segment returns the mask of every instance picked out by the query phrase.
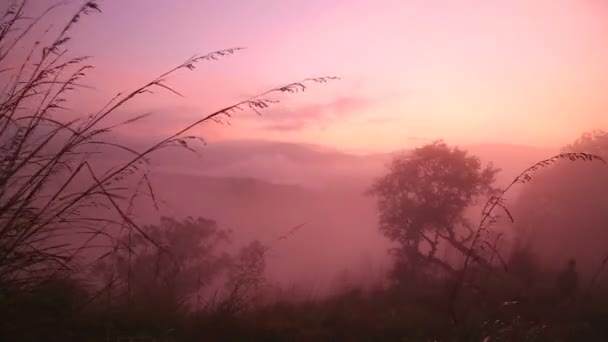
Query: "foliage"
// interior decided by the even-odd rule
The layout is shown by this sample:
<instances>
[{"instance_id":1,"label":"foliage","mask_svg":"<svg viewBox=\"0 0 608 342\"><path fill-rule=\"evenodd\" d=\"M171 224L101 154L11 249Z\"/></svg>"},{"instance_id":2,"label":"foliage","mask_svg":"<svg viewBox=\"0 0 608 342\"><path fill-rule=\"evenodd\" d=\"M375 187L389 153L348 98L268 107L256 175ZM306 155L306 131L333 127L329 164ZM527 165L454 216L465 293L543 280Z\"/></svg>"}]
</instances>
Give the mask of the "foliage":
<instances>
[{"instance_id":1,"label":"foliage","mask_svg":"<svg viewBox=\"0 0 608 342\"><path fill-rule=\"evenodd\" d=\"M160 225L142 226L143 231L158 244L161 248L152 244L139 232L129 232L122 240L122 248L118 248L112 253L111 258L98 266L97 271L111 281L113 291L117 290L126 295L128 304L146 303L149 308L151 302L163 300L159 305L180 305L197 292L210 285L219 274L229 266L232 258L222 249L229 241L229 231L220 229L214 221L202 218L195 219L190 217L180 221L170 218L162 217Z\"/></svg>"},{"instance_id":2,"label":"foliage","mask_svg":"<svg viewBox=\"0 0 608 342\"><path fill-rule=\"evenodd\" d=\"M532 165L500 192L492 186L497 170L462 151L437 141L396 158L385 175L369 190L379 201L381 231L399 246L397 263L410 275L413 266L416 273L438 268L459 275L454 293L439 279L431 277L424 288L407 281L402 288L377 289L367 294L352 288L329 298L313 302L275 301L267 306L255 301L257 291L265 284L264 271L268 246L255 241L231 256L224 249L230 234L211 220L202 218L179 220L164 217L159 225L139 226L130 215L136 198L148 196L156 206L153 184L149 180L149 157L157 150L173 146L194 150L192 142L205 140L185 133L203 122L226 120L238 110L249 109L257 113L276 102L273 94L302 92L310 82L323 83L336 77L311 78L281 86L207 114L140 152L107 139L117 126L131 125L145 118L145 114L128 117L118 125L109 123L124 105L156 89L181 95L167 84L168 77L181 70L193 70L202 62L216 60L241 51L238 47L195 56L135 90L118 95L99 111L70 120L66 113L70 94L80 90L85 73L92 68L87 57L68 58L70 34L82 17L101 10L96 1L86 1L58 32L49 28L50 44L34 42L22 57L17 49L55 6L34 19L27 15L24 1L10 5L0 19L0 77L4 85L0 93L0 341L92 340L105 336L106 342L120 335L153 335L155 339L173 337L181 341L256 339L265 340L543 340L571 337L589 340L607 340L608 294L600 287L589 293L594 299L566 307L547 290L555 280L522 249L507 264L521 274L480 277L484 282L460 291L470 259L491 267L499 239L489 243L487 234L501 212L514 219L504 202L504 194L516 184L529 183L537 171L539 180L525 190L519 205L541 215L532 220L530 211L518 216L518 224L534 226L550 215L560 222L602 226L605 170L586 165L575 172L561 164L547 172L544 168L564 160L599 160L606 152L607 133L599 132L585 135L561 154ZM78 260L102 236L110 242L96 272L103 271L103 284L93 284L81 278L88 266ZM453 301L457 293L472 309L459 326L446 324L444 305ZM116 149L128 153L131 158L101 173L92 166L95 160ZM489 196L476 227L467 220L466 209ZM537 286L518 298L522 288L513 285L512 276L528 278L532 272ZM461 269L440 256L441 249L454 249L465 259ZM593 214L567 222L578 204L594 208ZM222 276L226 286L218 297L204 293ZM584 188L590 196L570 196ZM481 249L485 245L492 250L488 259ZM84 236L74 242L70 237Z\"/></svg>"},{"instance_id":3,"label":"foliage","mask_svg":"<svg viewBox=\"0 0 608 342\"><path fill-rule=\"evenodd\" d=\"M309 83L324 83L336 77L315 77L277 87L202 116L192 123L141 151L136 151L127 146L120 145L107 138L116 127L133 124L145 118L147 114L134 115L115 125L119 110L132 101L156 90L165 90L180 95L167 84L168 77L180 71L194 69L200 63L217 60L239 52L243 48L231 48L200 55L196 55L133 91L118 94L98 111L71 119L67 114L69 95L83 88L82 81L92 66L89 57L69 57L70 34L83 16L102 10L95 0L85 2L60 30L47 29L50 43L36 42L27 48L27 39L32 30L42 24L42 19L60 5L53 6L36 18L26 15L26 3L22 1L9 6L0 18L0 76L4 82L0 95L0 283L21 282L25 287L45 279L59 270L68 270L74 268L73 261L102 236L112 241L116 239L110 232L126 228L134 230L150 242L160 247L131 217L132 202L139 195L150 197L156 206L153 186L149 180L149 158L155 151L174 146L193 150L192 142L204 141L201 137L185 135L193 128L207 121L224 121L237 110L249 109L257 113L278 101L273 95L305 91ZM95 160L100 160L116 150L128 153L130 158L102 172L93 167ZM74 236L80 236L77 242L66 243ZM27 54L19 56L24 44ZM15 60L20 61L15 67L9 63Z\"/></svg>"},{"instance_id":4,"label":"foliage","mask_svg":"<svg viewBox=\"0 0 608 342\"><path fill-rule=\"evenodd\" d=\"M524 170L507 186L496 194L491 196L483 206L481 218L473 236L472 240L465 257L462 270L459 274L450 296L449 304L452 321L457 322L455 307L456 301L467 278L467 272L472 260L486 264L489 258L490 264L496 257L502 264L503 268L507 271L508 267L498 251L497 247L501 234L493 234L491 229L493 225L500 217L500 213L496 213L496 209L502 209L513 223L515 219L505 204L505 196L515 185L530 183L537 173L561 161L566 160L573 162L580 161L587 162L600 161L605 162L603 158L597 155L583 152L565 152L540 161L534 164ZM518 245L515 246L515 252L520 253L521 259L510 259L511 263L515 262L520 264L530 262L524 267L524 274L536 265L529 257L520 241L518 241ZM487 238L491 237L492 235L496 236L492 245ZM489 249L489 257L484 257L483 252ZM485 289L473 284L473 286L485 293ZM485 271L492 271L490 268ZM486 275L485 279L489 279Z\"/></svg>"},{"instance_id":5,"label":"foliage","mask_svg":"<svg viewBox=\"0 0 608 342\"><path fill-rule=\"evenodd\" d=\"M203 285L222 269L233 272L235 281L241 273L249 289L255 273L260 280L263 264L255 252L260 246L251 245L234 265L219 249L227 234L213 222L205 219L178 221L165 219L157 226L142 227L133 219L132 212L137 199L148 196L157 208L154 188L149 179L151 154L161 149L177 147L195 151L197 141L205 143L204 138L186 134L193 128L208 121L225 122L236 112L248 109L258 114L278 101L277 95L303 92L312 83L325 83L337 77L314 77L276 87L201 116L185 127L139 151L119 144L108 137L116 128L137 123L149 115L144 113L122 118L118 115L126 105L156 90L163 90L182 96L166 82L169 77L180 71L193 70L202 63L221 59L241 51L240 46L194 56L132 91L119 93L100 109L91 113L80 113L69 106L71 97L82 89L85 76L93 67L88 56L70 57L71 35L83 17L101 11L97 0L85 0L64 26L44 25L44 19L63 4L52 6L38 16L29 15L26 1L15 1L6 5L0 19L0 120L0 307L15 306L19 314L5 316L16 320L5 320L4 331L17 332L7 339L26 338L26 324L45 326L27 308L46 317L55 314L38 306L43 295L57 279L65 280L67 294L52 302L67 315L56 315L64 326L85 312L89 318L98 317L100 322L89 321L81 325L99 331L99 325L119 320L133 326L138 320L123 311L114 312L105 303L113 303L114 289L120 289L117 295L141 302L167 299L164 314L181 317L182 299ZM84 263L86 251L112 249L100 259L113 258L112 269L105 285L70 288L77 275L82 276L90 265ZM117 151L128 154L128 158L103 171L95 164ZM46 33L42 41L34 41L33 32L41 29ZM249 256L256 260L250 273L244 271ZM73 336L62 336L57 340L74 340ZM126 240L118 232L128 232ZM54 339L45 333L45 339ZM193 279L196 270L196 287ZM79 302L75 307L68 303Z\"/></svg>"},{"instance_id":6,"label":"foliage","mask_svg":"<svg viewBox=\"0 0 608 342\"><path fill-rule=\"evenodd\" d=\"M451 264L438 255L440 248L453 248L463 255L467 253L467 243L472 239L474 232L470 222L466 217L465 210L478 202L480 198L491 195L497 191L492 185L495 176L498 170L489 165L483 168L478 158L467 155L466 151L448 147L444 142L436 142L414 150L410 153L399 156L393 160L386 175L376 181L369 192L378 198L378 206L380 217L380 230L390 239L398 243L398 259L415 268L435 265L451 272L455 271Z\"/></svg>"},{"instance_id":7,"label":"foliage","mask_svg":"<svg viewBox=\"0 0 608 342\"><path fill-rule=\"evenodd\" d=\"M258 241L254 241L241 249L231 266L227 286L228 292L228 296L222 301L217 309L225 314L228 313L232 315L239 313L247 308L251 305L258 290L264 283L264 273L266 266L266 252L269 249Z\"/></svg>"},{"instance_id":8,"label":"foliage","mask_svg":"<svg viewBox=\"0 0 608 342\"><path fill-rule=\"evenodd\" d=\"M605 190L608 185L608 173L603 163L574 164L560 163L539 173L535 181L523 189L513 209L517 216L516 229L520 241L535 250L539 262L561 268L569 258L576 258L585 274L596 273L601 266L603 260L608 254L604 241L608 236L605 228L608 221L608 207L605 199ZM572 144L564 147L564 153L571 153L575 151L583 151L589 155L596 155L600 158L608 156L608 134L601 131L584 134Z\"/></svg>"}]
</instances>

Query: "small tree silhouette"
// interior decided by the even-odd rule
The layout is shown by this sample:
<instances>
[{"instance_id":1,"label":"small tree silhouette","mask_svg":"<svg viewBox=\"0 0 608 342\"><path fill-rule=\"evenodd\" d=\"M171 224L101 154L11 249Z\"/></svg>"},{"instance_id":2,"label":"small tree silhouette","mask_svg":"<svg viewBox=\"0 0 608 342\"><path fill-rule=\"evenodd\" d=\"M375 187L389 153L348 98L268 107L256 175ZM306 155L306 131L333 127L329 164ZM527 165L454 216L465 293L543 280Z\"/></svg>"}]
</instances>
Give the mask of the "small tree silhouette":
<instances>
[{"instance_id":1,"label":"small tree silhouette","mask_svg":"<svg viewBox=\"0 0 608 342\"><path fill-rule=\"evenodd\" d=\"M162 306L179 306L195 293L209 285L222 272L231 265L231 257L221 249L229 242L230 232L218 227L214 221L202 218L195 219L190 217L180 221L163 216L160 224L141 227L149 237L162 246L160 249L150 243L139 233L123 237L123 243L130 248L118 249L100 268L103 274L111 274L117 277L113 284L115 288L122 289L121 293L126 294L128 304L137 303L150 307L150 303L155 302Z\"/></svg>"}]
</instances>

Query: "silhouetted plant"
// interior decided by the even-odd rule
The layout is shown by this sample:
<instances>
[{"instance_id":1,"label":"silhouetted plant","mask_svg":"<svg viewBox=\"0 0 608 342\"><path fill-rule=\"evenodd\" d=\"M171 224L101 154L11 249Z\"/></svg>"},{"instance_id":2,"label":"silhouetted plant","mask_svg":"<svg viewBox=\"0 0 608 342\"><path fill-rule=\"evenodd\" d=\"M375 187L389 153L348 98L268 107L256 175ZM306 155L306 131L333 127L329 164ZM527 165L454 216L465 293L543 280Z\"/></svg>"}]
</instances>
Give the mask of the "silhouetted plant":
<instances>
[{"instance_id":1,"label":"silhouetted plant","mask_svg":"<svg viewBox=\"0 0 608 342\"><path fill-rule=\"evenodd\" d=\"M89 248L105 248L111 251L100 256L101 260L114 258L117 268L108 274L107 282L97 288L77 288L85 292L88 298L79 298L78 305L63 308L71 312L61 318L61 324L67 324L84 312L96 312L101 302L111 304L120 299L134 300L134 294L143 295L148 284L154 289L168 289L171 304L178 303L178 307L167 314L180 313L183 299L190 289L177 288L185 282L179 277L194 257L182 255L183 250L174 248L174 243L195 242L194 236L180 241L167 241L167 233L147 227L141 227L133 220L132 211L135 201L142 196L150 197L156 207L157 200L148 176L151 155L158 150L174 146L194 151L193 141L204 141L201 137L186 134L194 127L208 121L223 122L237 111L249 109L257 113L279 101L274 95L303 92L310 83L322 83L337 79L333 77L309 78L274 88L202 116L191 124L142 150L136 150L111 140L108 134L122 126L134 124L146 118L147 113L122 119L118 117L120 109L137 98L158 89L182 96L167 83L168 77L182 70L193 70L202 62L217 60L239 52L243 48L232 48L194 56L131 92L119 93L98 111L72 119L66 113L70 94L83 88L82 80L92 67L88 56L68 58L70 35L82 17L102 10L96 1L85 1L47 43L37 41L26 47L33 31L42 24L44 18L61 5L52 6L36 18L28 17L26 1L20 1L8 6L0 18L0 78L4 82L0 94L0 304L4 307L13 305L17 307L33 298L29 293L44 291L53 279L60 277L71 281L74 271L83 272L88 265L79 262L79 257ZM7 339L24 338L22 323L42 326L35 320L48 318L29 315L29 322L16 322L27 315L27 306L19 314L3 315L3 325L14 327ZM115 150L129 153L129 159L100 172L94 165ZM152 282L147 284L146 259L158 261L159 268ZM218 270L198 264L196 288L202 287L201 280ZM223 257L198 256L199 261L222 263ZM197 222L208 227L211 235L221 233L211 222ZM193 222L180 223L165 220L162 224L193 226ZM152 299L161 299L168 294L158 290ZM54 31L49 26L46 36L52 36ZM65 333L74 333L73 329L66 329ZM113 318L125 317L123 312ZM25 45L26 55L20 54ZM58 339L72 339L61 335ZM212 273L203 275L204 269Z\"/></svg>"},{"instance_id":2,"label":"silhouetted plant","mask_svg":"<svg viewBox=\"0 0 608 342\"><path fill-rule=\"evenodd\" d=\"M254 303L255 297L260 287L264 285L264 273L266 265L266 257L267 247L262 244L258 241L254 241L241 249L236 257L232 260L232 264L229 271L226 287L226 294L213 309L217 314L233 316L240 313L250 308Z\"/></svg>"},{"instance_id":3,"label":"silhouetted plant","mask_svg":"<svg viewBox=\"0 0 608 342\"><path fill-rule=\"evenodd\" d=\"M516 185L529 183L537 172L562 160L573 161L586 161L590 162L597 161L605 162L601 156L583 152L566 152L554 156L536 163L523 171L507 186L496 195L491 196L487 201L484 206L481 213L481 218L472 239L464 260L462 270L459 274L453 290L450 297L450 302L449 306L452 319L456 322L457 316L455 309L455 302L466 279L468 269L472 261L484 261L488 259L479 256L485 251L484 244L486 241L483 237L491 234L491 228L501 216L495 211L498 209L505 213L512 222L514 222L514 218L505 204L505 195ZM489 250L492 256L497 254L496 248ZM504 268L507 265L503 263Z\"/></svg>"},{"instance_id":4,"label":"silhouetted plant","mask_svg":"<svg viewBox=\"0 0 608 342\"><path fill-rule=\"evenodd\" d=\"M395 252L400 263L404 263L415 272L427 270L434 265L453 274L456 270L449 262L441 257L439 252L443 249L450 248L454 249L464 256L468 253L467 244L474 236L473 227L465 216L465 210L484 196L489 196L498 191L491 185L498 170L489 165L482 168L479 159L458 148L451 148L442 142L435 142L397 157L391 163L387 174L375 182L369 193L378 197L378 207L380 214L380 228L384 235L400 245Z\"/></svg>"},{"instance_id":5,"label":"silhouetted plant","mask_svg":"<svg viewBox=\"0 0 608 342\"><path fill-rule=\"evenodd\" d=\"M520 239L534 248L538 248L538 258L545 263L564 264L568 258L576 257L583 273L592 277L590 286L598 280L608 253L605 242L608 237L606 230L608 222L608 206L605 200L605 190L608 185L608 173L603 163L583 164L579 163L575 164L561 163L540 173L534 183L523 189L515 204L514 209L519 217L515 229ZM594 131L583 135L573 143L564 147L563 152L583 151L603 157L608 156L608 132Z\"/></svg>"},{"instance_id":6,"label":"silhouetted plant","mask_svg":"<svg viewBox=\"0 0 608 342\"><path fill-rule=\"evenodd\" d=\"M113 290L118 291L118 299L122 299L119 305L142 307L152 310L152 304L156 303L167 310L171 307L175 309L182 307L186 308L194 295L211 284L218 275L228 268L231 262L230 256L223 251L230 238L229 231L219 228L215 222L202 218L188 218L182 221L165 217L161 219L161 224L142 227L146 234L162 247L161 249L150 243L139 232L123 238L123 244L129 248L122 248L113 253L111 258L105 260L105 273L113 273L116 277L113 283Z\"/></svg>"},{"instance_id":7,"label":"silhouetted plant","mask_svg":"<svg viewBox=\"0 0 608 342\"><path fill-rule=\"evenodd\" d=\"M88 57L66 58L70 34L81 18L93 12L101 12L97 1L86 1L47 45L35 41L25 56L18 56L18 47L47 14L58 6L52 7L27 24L26 5L25 1L9 6L0 20L0 72L6 83L0 94L0 283L19 283L26 285L40 281L60 269L69 270L73 260L97 238L103 236L111 240L116 240L108 232L114 227L133 230L153 244L162 249L129 215L131 181L143 180L148 196L155 200L152 186L149 182L147 165L151 154L166 147L175 146L191 149L191 141L204 141L201 137L185 135L188 131L204 122L226 120L237 110L250 109L257 113L278 101L273 94L303 92L309 83L323 83L337 78L333 77L310 78L275 88L202 116L186 127L140 151L106 140L107 134L122 125L129 125L145 118L146 114L129 117L117 125L107 123L125 104L157 88L179 94L166 83L168 76L182 70L193 70L199 63L216 60L239 52L243 48L232 48L194 56L131 92L119 93L97 112L74 119L67 119L63 111L66 107L68 94L82 88L81 80L92 66ZM92 165L94 158L102 158L107 152L99 147L129 152L132 157L101 174ZM82 244L66 243L67 236L84 236ZM21 61L16 67L6 66L10 56Z\"/></svg>"}]
</instances>

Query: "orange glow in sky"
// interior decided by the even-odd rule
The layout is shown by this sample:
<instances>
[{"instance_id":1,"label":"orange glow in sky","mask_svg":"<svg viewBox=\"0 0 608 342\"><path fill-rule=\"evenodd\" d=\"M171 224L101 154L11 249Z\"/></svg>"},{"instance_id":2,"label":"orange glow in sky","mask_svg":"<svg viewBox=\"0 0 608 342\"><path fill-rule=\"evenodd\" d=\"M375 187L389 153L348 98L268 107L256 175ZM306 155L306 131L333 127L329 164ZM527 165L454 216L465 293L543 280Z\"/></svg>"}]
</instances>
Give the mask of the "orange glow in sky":
<instances>
[{"instance_id":1,"label":"orange glow in sky","mask_svg":"<svg viewBox=\"0 0 608 342\"><path fill-rule=\"evenodd\" d=\"M608 3L602 0L469 0L329 1L261 0L257 1L131 0L102 2L103 14L86 18L75 35L73 52L95 56L96 67L88 81L97 88L87 93L88 98L79 100L83 106L100 103L117 92L138 85L194 54L235 46L248 47L242 53L174 77L170 83L186 97L162 96L140 98L141 109L154 109L157 116L135 133L146 136L172 131L213 109L274 86L312 76L336 75L340 81L314 87L304 95L290 96L260 117L246 111L231 120L231 126L209 125L198 130L211 139L263 139L306 142L359 151L372 151L396 149L442 138L454 143L504 142L544 146L562 145L587 130L608 128Z\"/></svg>"}]
</instances>

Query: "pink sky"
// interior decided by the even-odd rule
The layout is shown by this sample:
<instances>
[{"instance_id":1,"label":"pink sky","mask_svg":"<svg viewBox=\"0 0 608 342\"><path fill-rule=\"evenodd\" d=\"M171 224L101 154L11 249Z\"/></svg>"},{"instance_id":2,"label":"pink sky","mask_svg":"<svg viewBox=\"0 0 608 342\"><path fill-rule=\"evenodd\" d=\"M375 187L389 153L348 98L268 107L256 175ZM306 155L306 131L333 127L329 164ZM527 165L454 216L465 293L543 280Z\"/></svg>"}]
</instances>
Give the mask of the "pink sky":
<instances>
[{"instance_id":1,"label":"pink sky","mask_svg":"<svg viewBox=\"0 0 608 342\"><path fill-rule=\"evenodd\" d=\"M406 147L441 138L456 144L499 142L544 146L559 146L571 141L584 131L608 127L608 4L603 0L454 0L346 1L302 0L212 1L190 0L106 0L101 3L104 14L87 17L74 37L73 52L95 56L96 68L87 82L97 87L78 98L79 106L97 105L118 91L131 89L194 54L235 46L246 46L247 50L226 59L174 77L170 83L187 97L181 98L165 95L142 97L132 111L154 109L156 117L129 132L146 136L170 132L211 110L274 86L312 76L336 75L343 79L328 85L315 86L305 95L291 96L259 117L252 113L244 113L231 120L231 126L207 125L198 131L211 139L264 139L307 142L358 151L380 151Z\"/></svg>"}]
</instances>

